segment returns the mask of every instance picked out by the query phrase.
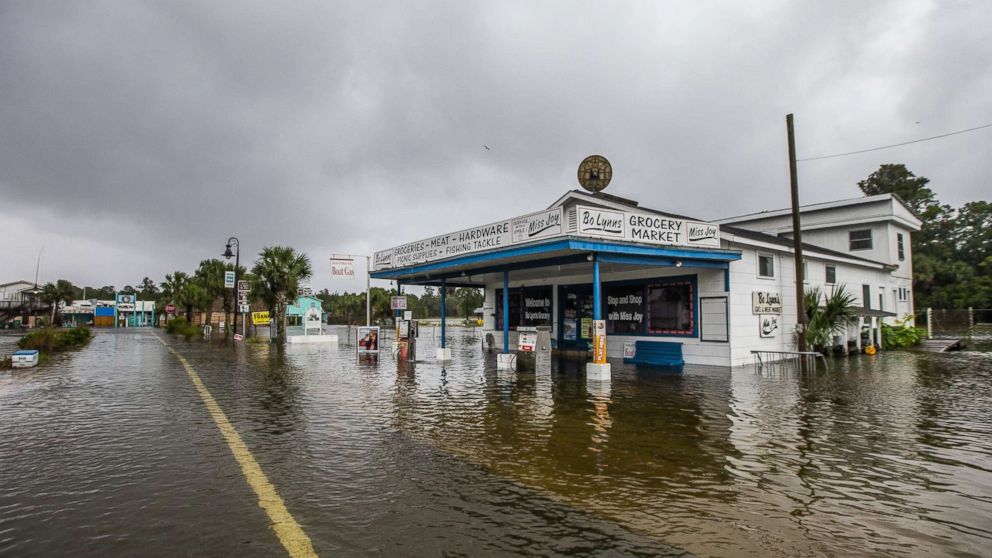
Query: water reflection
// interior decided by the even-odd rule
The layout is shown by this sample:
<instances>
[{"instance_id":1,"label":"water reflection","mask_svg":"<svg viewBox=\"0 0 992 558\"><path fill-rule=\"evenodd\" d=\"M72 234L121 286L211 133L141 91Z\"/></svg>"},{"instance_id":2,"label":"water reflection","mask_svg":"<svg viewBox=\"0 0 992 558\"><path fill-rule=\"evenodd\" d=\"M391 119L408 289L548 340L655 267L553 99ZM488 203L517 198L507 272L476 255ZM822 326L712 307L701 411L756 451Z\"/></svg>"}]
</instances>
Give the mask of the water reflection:
<instances>
[{"instance_id":1,"label":"water reflection","mask_svg":"<svg viewBox=\"0 0 992 558\"><path fill-rule=\"evenodd\" d=\"M478 337L454 329L448 342L454 359L444 365L431 361L437 339L421 337L420 362L399 361L386 351L376 358L358 357L346 331L339 331L340 345L274 347L171 341L192 363L319 547L347 554L387 553L396 547L426 556L448 552L506 554L542 548L550 553L595 555L633 543L650 555L671 543L702 555L729 556L856 555L983 555L992 544L992 359L983 354L936 355L895 353L833 361L829 370L806 374L687 366L682 374L615 364L611 382L587 382L582 363L556 359L532 372L497 371L495 355L482 353ZM78 466L38 440L54 437L79 463L104 463L104 455L85 456L86 442L111 447L119 441L101 428L104 420L128 434L126 444L110 452L113 459L155 472L154 478L94 480L107 469L90 468L87 488L133 482L129 497L149 506L142 489L176 507L168 512L188 522L181 507L202 491L233 510L243 483L212 427L184 373L153 338L101 337L93 349L44 372L0 377L0 402L10 418L0 439L0 472L26 477L36 466L51 478L23 484L42 493L77 481ZM29 523L0 504L0 533L25 531L53 511L32 512ZM103 529L122 523L143 537L156 537L154 528L126 522L132 505L115 506ZM0 493L1 498L57 511L64 501L34 501L20 488ZM219 471L207 487L177 490L203 467ZM222 540L209 547L217 553L239 553ZM170 438L166 451L156 448L164 428ZM71 505L97 505L86 497L73 495ZM236 515L223 525L230 531L244 518ZM44 461L18 457L25 447ZM257 513L257 505L248 496L245 514ZM114 374L103 373L111 354Z\"/></svg>"}]
</instances>

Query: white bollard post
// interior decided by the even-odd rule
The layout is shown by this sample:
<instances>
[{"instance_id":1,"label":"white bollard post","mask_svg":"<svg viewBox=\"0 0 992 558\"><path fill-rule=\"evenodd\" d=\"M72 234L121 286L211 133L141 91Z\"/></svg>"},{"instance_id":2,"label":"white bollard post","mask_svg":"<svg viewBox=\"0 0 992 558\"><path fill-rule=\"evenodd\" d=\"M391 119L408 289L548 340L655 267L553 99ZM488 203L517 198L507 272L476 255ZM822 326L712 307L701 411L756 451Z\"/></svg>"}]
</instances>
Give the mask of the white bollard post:
<instances>
[{"instance_id":1,"label":"white bollard post","mask_svg":"<svg viewBox=\"0 0 992 558\"><path fill-rule=\"evenodd\" d=\"M933 318L932 307L927 307L927 335L928 339L933 339Z\"/></svg>"}]
</instances>

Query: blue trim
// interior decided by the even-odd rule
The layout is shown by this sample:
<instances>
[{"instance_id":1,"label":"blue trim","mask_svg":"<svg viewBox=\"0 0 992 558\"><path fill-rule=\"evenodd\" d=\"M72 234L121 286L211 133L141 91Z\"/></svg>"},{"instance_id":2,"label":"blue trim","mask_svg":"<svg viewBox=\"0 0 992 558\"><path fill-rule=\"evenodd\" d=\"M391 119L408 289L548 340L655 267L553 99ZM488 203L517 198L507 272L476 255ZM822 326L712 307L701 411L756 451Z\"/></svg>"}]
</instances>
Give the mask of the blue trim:
<instances>
[{"instance_id":1,"label":"blue trim","mask_svg":"<svg viewBox=\"0 0 992 558\"><path fill-rule=\"evenodd\" d=\"M677 267L694 268L702 268L725 269L729 268L729 262L725 262L692 260L678 260L670 258L662 258L639 256L615 255L599 253L598 258L602 261L608 263L650 266L675 267L677 262L682 262L682 265Z\"/></svg>"},{"instance_id":2,"label":"blue trim","mask_svg":"<svg viewBox=\"0 0 992 558\"><path fill-rule=\"evenodd\" d=\"M725 292L730 293L730 270L728 265L724 272L724 288Z\"/></svg>"},{"instance_id":3,"label":"blue trim","mask_svg":"<svg viewBox=\"0 0 992 558\"><path fill-rule=\"evenodd\" d=\"M727 262L741 260L741 253L721 250L697 250L680 248L654 247L596 241L569 239L550 241L552 242L496 250L479 254L474 254L431 263L427 263L401 268L373 272L370 277L378 279L390 279L398 277L411 277L453 267L495 262L501 259L567 250L589 252L599 252L611 254L676 258L684 260ZM533 268L556 264L547 262L534 262ZM498 268L501 270L512 264L507 264ZM480 272L472 269L473 275Z\"/></svg>"},{"instance_id":4,"label":"blue trim","mask_svg":"<svg viewBox=\"0 0 992 558\"><path fill-rule=\"evenodd\" d=\"M504 349L504 354L509 353L509 271L503 271L503 319Z\"/></svg>"},{"instance_id":5,"label":"blue trim","mask_svg":"<svg viewBox=\"0 0 992 558\"><path fill-rule=\"evenodd\" d=\"M593 320L602 320L601 286L600 271L600 264L598 255L594 255L593 268Z\"/></svg>"},{"instance_id":6,"label":"blue trim","mask_svg":"<svg viewBox=\"0 0 992 558\"><path fill-rule=\"evenodd\" d=\"M442 280L441 285L440 297L441 313L441 349L445 348L446 344L445 338L446 330L446 281Z\"/></svg>"}]
</instances>

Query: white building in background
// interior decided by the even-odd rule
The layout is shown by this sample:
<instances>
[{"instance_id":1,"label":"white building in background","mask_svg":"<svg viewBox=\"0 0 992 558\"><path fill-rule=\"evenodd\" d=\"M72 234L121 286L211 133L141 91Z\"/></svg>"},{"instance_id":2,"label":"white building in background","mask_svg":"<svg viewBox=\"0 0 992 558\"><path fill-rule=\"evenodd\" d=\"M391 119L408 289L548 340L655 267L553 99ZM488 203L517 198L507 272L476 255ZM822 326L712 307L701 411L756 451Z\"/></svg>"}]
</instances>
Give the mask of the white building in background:
<instances>
[{"instance_id":1,"label":"white building in background","mask_svg":"<svg viewBox=\"0 0 992 558\"><path fill-rule=\"evenodd\" d=\"M27 281L14 281L0 284L0 301L19 301L28 299L28 293L34 289L35 284Z\"/></svg>"},{"instance_id":2,"label":"white building in background","mask_svg":"<svg viewBox=\"0 0 992 558\"><path fill-rule=\"evenodd\" d=\"M790 211L778 210L709 222L643 207L636 201L601 193L568 191L545 210L409 243L376 253L372 277L404 284L485 288L484 329L494 334L506 351L516 347L516 328L540 326L550 327L552 344L557 351L584 359L593 347L595 318L605 321L605 353L610 361L657 350L694 364L736 366L753 362L753 351L796 351L796 295ZM843 284L860 302L865 323L876 323L885 316L912 315L910 235L922 224L896 196L880 195L802 207L802 221L807 284L827 291ZM851 340L861 340L860 323L846 334Z\"/></svg>"},{"instance_id":3,"label":"white building in background","mask_svg":"<svg viewBox=\"0 0 992 558\"><path fill-rule=\"evenodd\" d=\"M812 251L820 247L838 255L842 254L886 265L888 273L876 278L858 275L831 277L823 262L810 264L810 283L828 287L839 283L846 284L864 307L893 313L900 318L913 315L911 234L920 230L922 223L898 196L891 194L879 195L801 206L801 228L804 245L809 244ZM741 216L722 219L714 222L726 226L792 239L791 209L780 209ZM814 261L807 254L807 261Z\"/></svg>"}]
</instances>

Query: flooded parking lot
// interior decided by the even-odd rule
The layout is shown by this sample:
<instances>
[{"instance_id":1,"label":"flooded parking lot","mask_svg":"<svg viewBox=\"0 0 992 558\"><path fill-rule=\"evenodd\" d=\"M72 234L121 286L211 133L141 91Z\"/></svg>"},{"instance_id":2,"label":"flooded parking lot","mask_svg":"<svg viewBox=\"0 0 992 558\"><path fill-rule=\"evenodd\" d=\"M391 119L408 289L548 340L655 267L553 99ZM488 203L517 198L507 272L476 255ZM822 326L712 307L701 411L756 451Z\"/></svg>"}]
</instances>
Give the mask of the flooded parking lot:
<instances>
[{"instance_id":1,"label":"flooded parking lot","mask_svg":"<svg viewBox=\"0 0 992 558\"><path fill-rule=\"evenodd\" d=\"M320 555L429 555L532 554L556 555L677 555L685 552L721 556L868 555L984 555L992 544L992 353L937 354L899 352L832 362L830 371L801 375L793 372L687 367L682 375L615 365L611 383L587 382L578 362L554 361L551 372L497 372L494 355L482 354L478 337L454 329L450 365L358 359L343 327L339 345L288 346L282 353L269 346L187 342L146 331L98 334L89 348L54 358L42 368L0 374L0 555L278 555L286 553L183 366L159 338L188 359ZM421 358L434 354L430 339L422 339Z\"/></svg>"}]
</instances>

